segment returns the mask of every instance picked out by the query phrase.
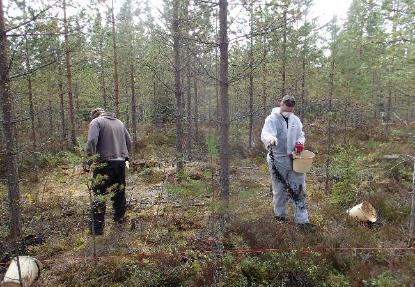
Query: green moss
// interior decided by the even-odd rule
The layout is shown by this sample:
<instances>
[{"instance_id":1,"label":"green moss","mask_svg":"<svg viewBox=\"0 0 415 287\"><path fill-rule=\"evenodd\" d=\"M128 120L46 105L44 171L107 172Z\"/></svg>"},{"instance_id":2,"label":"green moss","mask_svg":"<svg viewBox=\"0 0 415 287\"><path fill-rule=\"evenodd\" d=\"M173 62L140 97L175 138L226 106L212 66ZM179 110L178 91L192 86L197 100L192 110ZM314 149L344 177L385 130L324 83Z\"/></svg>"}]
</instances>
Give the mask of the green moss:
<instances>
[{"instance_id":1,"label":"green moss","mask_svg":"<svg viewBox=\"0 0 415 287\"><path fill-rule=\"evenodd\" d=\"M342 274L336 273L330 273L327 277L326 279L325 286L330 287L347 287L351 286L351 284L346 276Z\"/></svg>"},{"instance_id":2,"label":"green moss","mask_svg":"<svg viewBox=\"0 0 415 287\"><path fill-rule=\"evenodd\" d=\"M363 282L363 286L367 287L371 286L382 287L401 287L405 286L405 285L401 283L394 277L390 271L385 271L374 278L370 280L364 280Z\"/></svg>"},{"instance_id":3,"label":"green moss","mask_svg":"<svg viewBox=\"0 0 415 287\"><path fill-rule=\"evenodd\" d=\"M164 175L163 171L161 171L153 169L145 169L140 175L140 176L145 183L152 184L158 183L163 181L164 177Z\"/></svg>"}]
</instances>

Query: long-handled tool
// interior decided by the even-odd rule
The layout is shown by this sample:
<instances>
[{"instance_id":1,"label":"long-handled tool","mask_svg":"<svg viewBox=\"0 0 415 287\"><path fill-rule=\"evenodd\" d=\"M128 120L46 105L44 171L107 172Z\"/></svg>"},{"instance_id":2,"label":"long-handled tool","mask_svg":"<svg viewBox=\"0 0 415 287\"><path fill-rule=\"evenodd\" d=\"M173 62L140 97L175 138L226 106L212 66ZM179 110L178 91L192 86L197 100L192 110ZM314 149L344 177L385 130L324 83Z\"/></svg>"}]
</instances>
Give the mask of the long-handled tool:
<instances>
[{"instance_id":1,"label":"long-handled tool","mask_svg":"<svg viewBox=\"0 0 415 287\"><path fill-rule=\"evenodd\" d=\"M276 145L272 145L268 147L269 154L271 161L272 172L275 176L285 187L285 189L289 197L293 200L296 205L299 200L299 196L302 191L301 189L299 192L294 192L288 181L278 170L275 164L275 158L271 147Z\"/></svg>"}]
</instances>

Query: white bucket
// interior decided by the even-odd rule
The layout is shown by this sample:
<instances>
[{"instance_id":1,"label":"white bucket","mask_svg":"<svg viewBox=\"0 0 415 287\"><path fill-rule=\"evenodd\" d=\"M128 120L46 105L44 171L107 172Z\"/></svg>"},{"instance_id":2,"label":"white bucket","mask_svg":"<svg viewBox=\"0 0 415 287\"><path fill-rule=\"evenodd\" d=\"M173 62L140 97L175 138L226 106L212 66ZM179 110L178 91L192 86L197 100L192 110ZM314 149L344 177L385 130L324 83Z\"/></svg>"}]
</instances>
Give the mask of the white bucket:
<instances>
[{"instance_id":1,"label":"white bucket","mask_svg":"<svg viewBox=\"0 0 415 287\"><path fill-rule=\"evenodd\" d=\"M377 221L377 213L375 209L369 202L365 201L361 203L348 210L347 212L351 217L355 218L360 221L367 222L367 221L372 222L372 223Z\"/></svg>"},{"instance_id":2,"label":"white bucket","mask_svg":"<svg viewBox=\"0 0 415 287\"><path fill-rule=\"evenodd\" d=\"M294 156L293 165L293 170L296 172L300 173L304 173L308 172L311 168L313 160L315 156L316 155L312 152L307 150L305 150L299 154L295 154Z\"/></svg>"},{"instance_id":3,"label":"white bucket","mask_svg":"<svg viewBox=\"0 0 415 287\"><path fill-rule=\"evenodd\" d=\"M40 272L42 268L42 264L36 259L32 257L28 256L18 256L19 260L21 279L22 285L20 284L19 275L19 271L16 258L13 259L5 275L1 285L3 287L21 287L19 286L29 287L37 280L40 275Z\"/></svg>"}]
</instances>

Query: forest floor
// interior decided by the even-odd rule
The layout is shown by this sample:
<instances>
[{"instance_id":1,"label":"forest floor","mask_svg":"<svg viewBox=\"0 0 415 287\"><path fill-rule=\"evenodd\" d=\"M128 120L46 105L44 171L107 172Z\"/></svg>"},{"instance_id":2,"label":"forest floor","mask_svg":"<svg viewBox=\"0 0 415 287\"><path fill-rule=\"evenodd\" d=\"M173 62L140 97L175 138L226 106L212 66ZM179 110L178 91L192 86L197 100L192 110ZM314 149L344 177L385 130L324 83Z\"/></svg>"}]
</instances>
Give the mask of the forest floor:
<instances>
[{"instance_id":1,"label":"forest floor","mask_svg":"<svg viewBox=\"0 0 415 287\"><path fill-rule=\"evenodd\" d=\"M40 259L44 266L41 276L34 286L360 286L414 286L415 278L415 249L407 249L413 162L406 155L414 156L415 126L394 128L387 140L382 135L381 127L368 130L353 129L341 135L334 148L329 173L331 192L325 193L325 141L320 136L324 133L316 125L309 127L307 149L313 150L317 156L312 170L307 177L307 196L311 222L317 226L314 232L301 231L293 221L291 211L289 223L279 224L274 220L271 203L270 178L263 148L259 143L248 153L243 146L237 132L231 135L232 158L229 214L225 237L221 236L218 217L219 210L217 153L214 148L215 139L201 135L198 148L194 150L194 159L186 164L185 172L179 184L172 164L174 152L174 128L156 132L145 131L138 145L141 159L134 160L127 175L127 222L121 227L113 224L111 202L107 202L105 235L96 237L95 247L96 257L94 261L94 241L88 230L89 208L88 175L82 171L80 157L70 153L61 153L45 158L40 180L37 184L22 179L23 216L25 240L20 247L20 254L25 253ZM347 217L345 210L364 200L370 201L377 210L379 219L377 224L359 223ZM7 261L17 250L7 244L7 206L4 202L0 209L2 249L0 273L4 274ZM6 200L7 194L4 186L0 186L2 198ZM400 155L397 159L387 160L384 155Z\"/></svg>"}]
</instances>

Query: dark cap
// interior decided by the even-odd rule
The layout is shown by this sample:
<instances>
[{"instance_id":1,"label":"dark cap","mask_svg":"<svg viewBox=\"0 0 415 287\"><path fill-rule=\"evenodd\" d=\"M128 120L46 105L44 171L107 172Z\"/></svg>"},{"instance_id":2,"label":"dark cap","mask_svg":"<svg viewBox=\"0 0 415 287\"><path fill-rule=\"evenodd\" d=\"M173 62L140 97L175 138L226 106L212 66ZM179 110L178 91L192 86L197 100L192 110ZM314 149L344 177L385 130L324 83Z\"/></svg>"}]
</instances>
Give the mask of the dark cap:
<instances>
[{"instance_id":1,"label":"dark cap","mask_svg":"<svg viewBox=\"0 0 415 287\"><path fill-rule=\"evenodd\" d=\"M290 107L294 107L296 102L294 96L289 95L285 95L282 99L282 101L286 106Z\"/></svg>"},{"instance_id":2,"label":"dark cap","mask_svg":"<svg viewBox=\"0 0 415 287\"><path fill-rule=\"evenodd\" d=\"M99 108L94 108L90 113L90 118L93 119L97 118L99 116L106 111L103 110L105 109Z\"/></svg>"}]
</instances>

